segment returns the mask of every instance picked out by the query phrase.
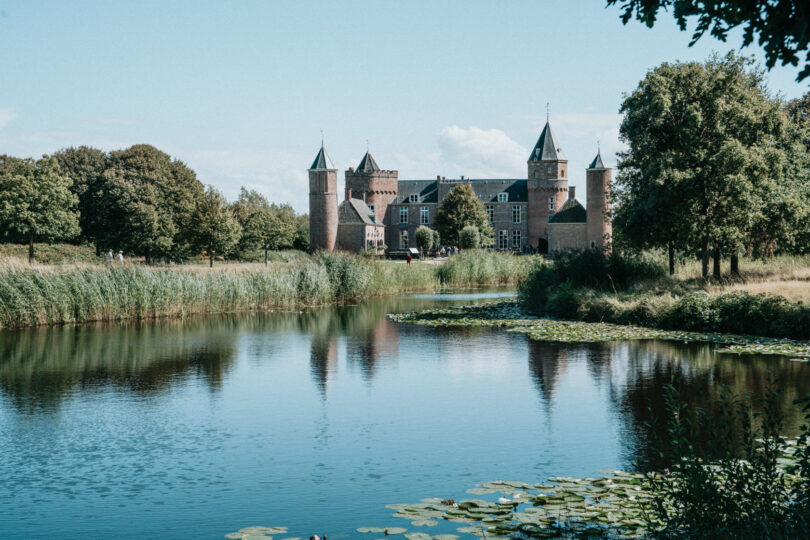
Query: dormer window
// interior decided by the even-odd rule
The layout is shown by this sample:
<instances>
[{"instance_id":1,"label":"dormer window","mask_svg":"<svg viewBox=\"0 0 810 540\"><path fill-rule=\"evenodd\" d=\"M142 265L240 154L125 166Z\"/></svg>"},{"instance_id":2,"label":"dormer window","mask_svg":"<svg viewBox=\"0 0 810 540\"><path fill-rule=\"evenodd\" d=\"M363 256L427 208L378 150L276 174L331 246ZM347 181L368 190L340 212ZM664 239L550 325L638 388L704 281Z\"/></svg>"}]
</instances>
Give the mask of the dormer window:
<instances>
[{"instance_id":1,"label":"dormer window","mask_svg":"<svg viewBox=\"0 0 810 540\"><path fill-rule=\"evenodd\" d=\"M508 202L508 193L504 193L506 192L502 193L499 193L498 196L498 202Z\"/></svg>"},{"instance_id":2,"label":"dormer window","mask_svg":"<svg viewBox=\"0 0 810 540\"><path fill-rule=\"evenodd\" d=\"M419 201L419 195L417 194L411 194L409 197L409 202L412 203L418 203Z\"/></svg>"}]
</instances>

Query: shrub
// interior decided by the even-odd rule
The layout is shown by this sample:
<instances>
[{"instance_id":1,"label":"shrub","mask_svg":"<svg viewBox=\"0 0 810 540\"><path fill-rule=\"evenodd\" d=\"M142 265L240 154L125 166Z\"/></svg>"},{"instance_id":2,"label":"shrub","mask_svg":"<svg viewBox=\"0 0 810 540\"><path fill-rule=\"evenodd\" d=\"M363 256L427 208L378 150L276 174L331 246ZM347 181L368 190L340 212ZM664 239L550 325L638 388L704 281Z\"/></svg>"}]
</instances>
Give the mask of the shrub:
<instances>
[{"instance_id":1,"label":"shrub","mask_svg":"<svg viewBox=\"0 0 810 540\"><path fill-rule=\"evenodd\" d=\"M782 399L772 381L764 399L763 412L757 426L754 422L750 396L735 395L720 387L718 402L699 407L686 405L673 385L668 386L664 395L667 414L663 440L654 441L649 449L665 461L667 473L647 475L653 491L647 518L649 530L659 537L746 538L807 538L810 534L808 495L810 472L807 442L810 426L807 418L796 446L796 462L786 470L780 463L790 447L781 436L784 420L781 404ZM795 475L792 484L786 477L787 471ZM717 416L704 413L710 406Z\"/></svg>"},{"instance_id":2,"label":"shrub","mask_svg":"<svg viewBox=\"0 0 810 540\"><path fill-rule=\"evenodd\" d=\"M433 240L433 233L431 229L423 225L417 228L415 234L415 238L417 246L421 251L428 251L434 247Z\"/></svg>"},{"instance_id":3,"label":"shrub","mask_svg":"<svg viewBox=\"0 0 810 540\"><path fill-rule=\"evenodd\" d=\"M473 225L466 225L459 234L459 247L463 249L476 249L480 247L481 243L481 237L478 228Z\"/></svg>"}]
</instances>

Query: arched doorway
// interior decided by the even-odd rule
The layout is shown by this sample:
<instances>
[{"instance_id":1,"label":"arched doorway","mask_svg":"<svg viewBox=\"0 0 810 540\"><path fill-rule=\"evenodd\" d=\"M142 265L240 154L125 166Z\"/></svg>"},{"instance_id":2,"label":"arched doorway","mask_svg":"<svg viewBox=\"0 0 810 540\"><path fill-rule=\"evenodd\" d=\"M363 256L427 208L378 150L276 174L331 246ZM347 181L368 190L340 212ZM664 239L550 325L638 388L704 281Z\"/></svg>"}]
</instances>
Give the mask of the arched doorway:
<instances>
[{"instance_id":1,"label":"arched doorway","mask_svg":"<svg viewBox=\"0 0 810 540\"><path fill-rule=\"evenodd\" d=\"M548 245L548 240L544 238L540 238L538 241L538 252L542 254L548 254L549 244Z\"/></svg>"}]
</instances>

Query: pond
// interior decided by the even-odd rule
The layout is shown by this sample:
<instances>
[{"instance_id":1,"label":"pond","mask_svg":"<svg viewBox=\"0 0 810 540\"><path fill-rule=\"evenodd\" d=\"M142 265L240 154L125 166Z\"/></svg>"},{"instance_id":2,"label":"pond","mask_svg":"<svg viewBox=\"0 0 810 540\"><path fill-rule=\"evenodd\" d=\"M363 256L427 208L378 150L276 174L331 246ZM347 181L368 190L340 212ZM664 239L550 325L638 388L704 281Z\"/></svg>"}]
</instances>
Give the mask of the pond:
<instances>
[{"instance_id":1,"label":"pond","mask_svg":"<svg viewBox=\"0 0 810 540\"><path fill-rule=\"evenodd\" d=\"M463 499L476 484L498 479L540 482L552 475L588 476L600 469L642 470L648 465L641 446L648 437L648 407L661 414L661 389L678 372L684 376L684 395L691 400L704 399L720 384L761 395L770 372L780 379L787 401L810 392L810 365L784 358L720 356L708 345L649 342L566 345L531 342L524 336L487 328L440 329L393 323L385 313L486 300L490 295L426 295L297 312L235 315L139 324L60 327L0 332L0 537L38 539L136 538L217 539L248 525L289 526L289 537L327 533L330 539L368 537L355 532L359 526L415 527L393 517L386 504L414 502L426 497ZM457 524L441 524L427 533L454 532ZM800 418L790 411L786 429L795 431Z\"/></svg>"}]
</instances>

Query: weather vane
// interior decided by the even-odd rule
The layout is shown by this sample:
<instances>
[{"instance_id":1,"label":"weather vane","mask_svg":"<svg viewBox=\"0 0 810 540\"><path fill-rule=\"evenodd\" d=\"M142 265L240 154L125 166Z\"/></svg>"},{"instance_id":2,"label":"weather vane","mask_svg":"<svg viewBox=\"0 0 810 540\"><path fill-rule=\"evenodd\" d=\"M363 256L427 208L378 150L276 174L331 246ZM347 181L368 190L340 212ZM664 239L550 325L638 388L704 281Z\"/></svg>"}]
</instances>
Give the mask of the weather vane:
<instances>
[{"instance_id":1,"label":"weather vane","mask_svg":"<svg viewBox=\"0 0 810 540\"><path fill-rule=\"evenodd\" d=\"M322 142L322 147L324 144L324 130L322 129L320 130Z\"/></svg>"},{"instance_id":2,"label":"weather vane","mask_svg":"<svg viewBox=\"0 0 810 540\"><path fill-rule=\"evenodd\" d=\"M547 122L549 121L549 117L550 103L548 102L546 103L547 115Z\"/></svg>"}]
</instances>

